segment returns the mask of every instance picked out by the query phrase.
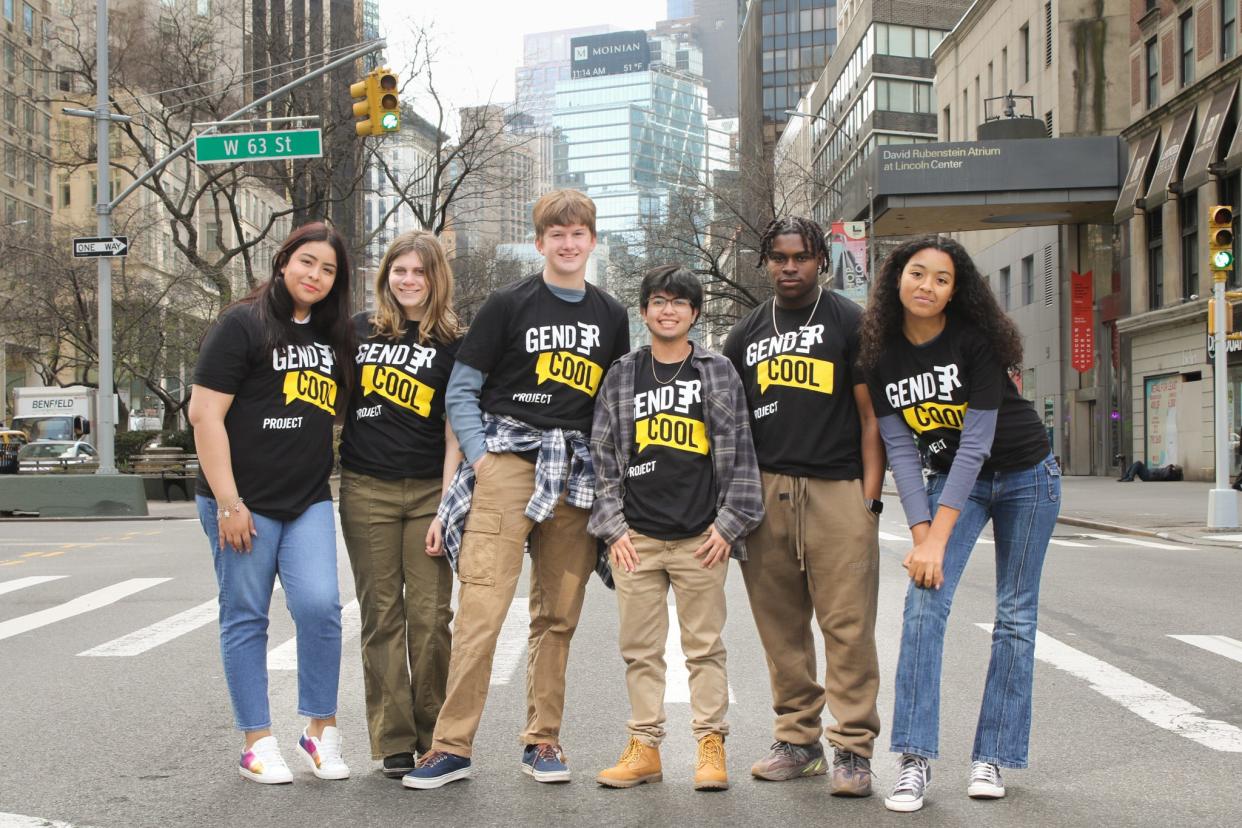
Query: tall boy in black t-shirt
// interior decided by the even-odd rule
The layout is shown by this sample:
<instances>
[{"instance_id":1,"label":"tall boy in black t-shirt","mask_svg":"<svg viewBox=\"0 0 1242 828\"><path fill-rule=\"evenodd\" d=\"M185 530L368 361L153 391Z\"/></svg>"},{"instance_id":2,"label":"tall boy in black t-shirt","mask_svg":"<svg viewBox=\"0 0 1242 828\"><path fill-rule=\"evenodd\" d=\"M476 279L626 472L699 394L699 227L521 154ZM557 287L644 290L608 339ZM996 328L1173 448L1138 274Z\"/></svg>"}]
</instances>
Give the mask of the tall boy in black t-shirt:
<instances>
[{"instance_id":1,"label":"tall boy in black t-shirt","mask_svg":"<svg viewBox=\"0 0 1242 828\"><path fill-rule=\"evenodd\" d=\"M586 583L597 562L595 540L585 531L595 489L587 442L595 397L608 367L629 349L628 317L619 302L585 281L586 264L595 245L595 205L576 190L559 190L543 196L534 207L536 245L545 258L545 270L495 292L481 308L461 346L446 395L447 414L467 459L441 505L447 555L454 557L455 520L469 503L457 566L461 586L446 697L437 722L431 750L402 782L413 789L433 788L471 775L472 744L487 696L496 641L514 595L528 539L531 555L529 602L531 616L527 676L527 719L523 735L522 770L542 782L568 782L569 772L559 745L568 650L581 610Z\"/></svg>"},{"instance_id":2,"label":"tall boy in black t-shirt","mask_svg":"<svg viewBox=\"0 0 1242 828\"><path fill-rule=\"evenodd\" d=\"M628 723L629 741L617 765L598 774L597 783L623 789L662 778L659 746L664 736L665 642L671 617L666 598L672 586L689 674L692 727L698 745L693 786L702 791L728 788L724 748L728 694L722 633L726 615L724 587L729 556L746 559L745 537L762 518L762 491L749 428L745 393L732 366L727 359L690 341L687 334L700 313L703 291L696 276L678 265L668 265L648 271L641 284L640 306L652 343L621 358L610 370L596 404L591 442L597 482L597 497L588 529L610 545L620 615L619 636L632 714Z\"/></svg>"},{"instance_id":3,"label":"tall boy in black t-shirt","mask_svg":"<svg viewBox=\"0 0 1242 828\"><path fill-rule=\"evenodd\" d=\"M807 218L773 220L763 237L760 260L775 284L775 300L762 304L735 326L723 349L741 375L751 410L751 425L763 481L765 519L748 541L749 557L741 566L754 617L767 657L776 718L772 751L753 765L752 774L760 779L781 780L825 773L821 719L825 701L836 722L825 730L834 749L832 788L834 795L865 796L871 793L870 757L880 725L876 704L879 679L874 633L878 590L878 517L884 466L883 447L865 382L856 370L861 308L818 284L827 259L822 229ZM816 657L810 624L813 614L823 631L827 665L824 686L814 676Z\"/></svg>"}]
</instances>

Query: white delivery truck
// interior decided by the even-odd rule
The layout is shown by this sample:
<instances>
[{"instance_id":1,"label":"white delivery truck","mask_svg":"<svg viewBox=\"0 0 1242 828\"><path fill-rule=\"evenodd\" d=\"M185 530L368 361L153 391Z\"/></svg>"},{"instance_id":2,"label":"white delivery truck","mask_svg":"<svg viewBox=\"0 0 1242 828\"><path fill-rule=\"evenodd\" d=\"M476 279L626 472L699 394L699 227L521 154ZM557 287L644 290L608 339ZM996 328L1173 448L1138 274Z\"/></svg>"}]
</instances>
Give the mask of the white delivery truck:
<instances>
[{"instance_id":1,"label":"white delivery truck","mask_svg":"<svg viewBox=\"0 0 1242 828\"><path fill-rule=\"evenodd\" d=\"M93 428L96 421L96 406L97 390L84 386L62 387L19 387L14 389L14 411L12 427L26 433L29 440L71 440L82 439L94 445ZM113 400L115 414L116 399L115 394Z\"/></svg>"}]
</instances>

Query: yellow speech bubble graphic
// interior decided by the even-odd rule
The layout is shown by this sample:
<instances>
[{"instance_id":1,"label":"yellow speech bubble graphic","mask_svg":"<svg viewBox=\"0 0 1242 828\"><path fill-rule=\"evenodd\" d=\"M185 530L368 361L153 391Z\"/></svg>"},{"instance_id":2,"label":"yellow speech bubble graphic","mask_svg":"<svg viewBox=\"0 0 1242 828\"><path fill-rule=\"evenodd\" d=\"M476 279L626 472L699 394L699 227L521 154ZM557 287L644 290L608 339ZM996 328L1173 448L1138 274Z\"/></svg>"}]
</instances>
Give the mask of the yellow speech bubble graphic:
<instances>
[{"instance_id":1,"label":"yellow speech bubble graphic","mask_svg":"<svg viewBox=\"0 0 1242 828\"><path fill-rule=\"evenodd\" d=\"M834 362L810 357L785 354L774 357L756 365L757 379L761 393L765 393L769 386L776 385L802 389L825 394L832 394L834 385Z\"/></svg>"},{"instance_id":2,"label":"yellow speech bubble graphic","mask_svg":"<svg viewBox=\"0 0 1242 828\"><path fill-rule=\"evenodd\" d=\"M596 396L603 374L603 367L588 359L565 351L540 352L536 367L537 384L541 385L548 380L555 381L580 391L591 397Z\"/></svg>"},{"instance_id":3,"label":"yellow speech bubble graphic","mask_svg":"<svg viewBox=\"0 0 1242 828\"><path fill-rule=\"evenodd\" d=\"M295 371L286 373L283 385L283 390L286 406L296 399L310 403L335 416L335 405L337 394L337 385L334 380L314 371Z\"/></svg>"},{"instance_id":4,"label":"yellow speech bubble graphic","mask_svg":"<svg viewBox=\"0 0 1242 828\"><path fill-rule=\"evenodd\" d=\"M707 455L710 451L705 425L702 421L680 416L662 413L635 422L635 434L640 453L650 445L657 445L698 454Z\"/></svg>"},{"instance_id":5,"label":"yellow speech bubble graphic","mask_svg":"<svg viewBox=\"0 0 1242 828\"><path fill-rule=\"evenodd\" d=\"M964 417L967 408L967 404L953 405L925 402L903 410L903 415L907 423L915 432L920 433L941 428L948 428L958 430L962 430Z\"/></svg>"},{"instance_id":6,"label":"yellow speech bubble graphic","mask_svg":"<svg viewBox=\"0 0 1242 828\"><path fill-rule=\"evenodd\" d=\"M376 394L425 418L430 417L431 405L435 390L401 370L381 365L365 365L362 370L361 383L364 395Z\"/></svg>"}]
</instances>

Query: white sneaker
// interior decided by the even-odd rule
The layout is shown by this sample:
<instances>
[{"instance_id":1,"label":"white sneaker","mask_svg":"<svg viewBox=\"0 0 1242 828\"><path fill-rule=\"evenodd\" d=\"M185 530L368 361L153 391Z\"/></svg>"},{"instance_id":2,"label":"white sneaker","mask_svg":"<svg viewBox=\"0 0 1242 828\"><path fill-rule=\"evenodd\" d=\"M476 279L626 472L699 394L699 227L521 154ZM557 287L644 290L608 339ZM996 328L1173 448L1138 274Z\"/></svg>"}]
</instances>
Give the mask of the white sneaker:
<instances>
[{"instance_id":1,"label":"white sneaker","mask_svg":"<svg viewBox=\"0 0 1242 828\"><path fill-rule=\"evenodd\" d=\"M330 726L324 728L320 737L310 737L304 729L296 750L304 759L317 778L329 780L340 780L350 777L350 771L341 754L341 737L338 728Z\"/></svg>"},{"instance_id":2,"label":"white sneaker","mask_svg":"<svg viewBox=\"0 0 1242 828\"><path fill-rule=\"evenodd\" d=\"M977 799L997 799L1005 797L1005 789L998 766L990 763L977 761L972 763L971 775L968 790L968 796Z\"/></svg>"},{"instance_id":3,"label":"white sneaker","mask_svg":"<svg viewBox=\"0 0 1242 828\"><path fill-rule=\"evenodd\" d=\"M899 774L892 792L885 800L886 809L898 812L913 812L922 808L925 790L930 786L931 773L928 759L912 754L907 753L900 755Z\"/></svg>"},{"instance_id":4,"label":"white sneaker","mask_svg":"<svg viewBox=\"0 0 1242 828\"><path fill-rule=\"evenodd\" d=\"M281 754L275 737L270 735L257 741L241 755L239 767L239 774L247 779L264 784L287 784L293 781L292 774Z\"/></svg>"}]
</instances>

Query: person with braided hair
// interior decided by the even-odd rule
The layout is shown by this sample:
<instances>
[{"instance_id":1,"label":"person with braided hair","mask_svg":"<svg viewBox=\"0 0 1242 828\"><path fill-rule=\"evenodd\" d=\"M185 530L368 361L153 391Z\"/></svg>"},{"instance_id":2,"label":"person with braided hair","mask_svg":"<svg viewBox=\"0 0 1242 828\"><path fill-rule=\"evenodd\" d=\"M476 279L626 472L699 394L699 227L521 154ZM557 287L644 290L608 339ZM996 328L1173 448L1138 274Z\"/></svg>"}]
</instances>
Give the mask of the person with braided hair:
<instances>
[{"instance_id":1,"label":"person with braided hair","mask_svg":"<svg viewBox=\"0 0 1242 828\"><path fill-rule=\"evenodd\" d=\"M878 519L885 458L866 383L856 369L861 308L819 284L829 260L823 229L807 218L789 217L772 221L762 239L758 266L765 267L776 291L772 300L757 307L734 327L723 350L742 377L761 476L766 517L748 540L749 559L740 564L756 624L767 658L776 720L772 750L752 766L752 776L774 781L826 774L821 715L826 704L836 721L825 732L836 753L832 765L832 794L840 796L869 796L872 790L870 757L881 726L876 705L879 681L875 634L878 587ZM823 685L817 681L811 622L814 616L824 635L827 667Z\"/></svg>"}]
</instances>

